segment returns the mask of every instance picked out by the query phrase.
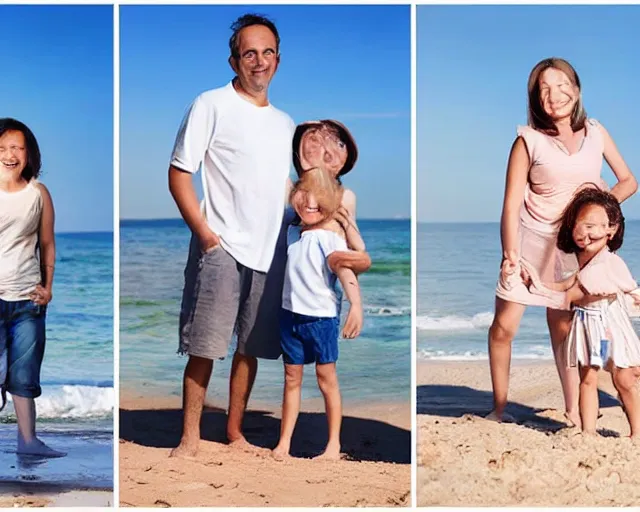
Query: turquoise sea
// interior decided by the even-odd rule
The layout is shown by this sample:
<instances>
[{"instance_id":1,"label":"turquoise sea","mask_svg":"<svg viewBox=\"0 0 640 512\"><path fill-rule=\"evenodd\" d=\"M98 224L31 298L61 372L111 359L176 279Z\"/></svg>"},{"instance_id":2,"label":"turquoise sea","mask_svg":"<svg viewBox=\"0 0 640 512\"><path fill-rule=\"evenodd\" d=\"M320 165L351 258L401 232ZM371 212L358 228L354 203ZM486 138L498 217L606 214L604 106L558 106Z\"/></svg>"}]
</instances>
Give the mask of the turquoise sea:
<instances>
[{"instance_id":1,"label":"turquoise sea","mask_svg":"<svg viewBox=\"0 0 640 512\"><path fill-rule=\"evenodd\" d=\"M181 396L182 376L187 358L177 355L178 318L183 284L183 273L191 233L182 220L154 220L150 221L121 221L120 318L120 383L123 392L131 391L146 396ZM365 315L364 329L358 339L341 341L338 370L343 399L349 403L408 402L410 398L411 315L410 270L410 220L358 220L360 228L373 262L372 269L360 278ZM256 401L275 405L281 402L283 379L283 367L280 361L261 361L252 397ZM230 357L214 364L214 372L209 389L209 398L218 405L226 405ZM303 384L303 397L321 397L314 378L305 378Z\"/></svg>"},{"instance_id":2,"label":"turquoise sea","mask_svg":"<svg viewBox=\"0 0 640 512\"><path fill-rule=\"evenodd\" d=\"M47 311L47 340L41 378L43 393L36 401L38 417L37 428L40 437L54 448L68 452L68 457L57 459L43 459L35 457L20 457L15 452L17 425L11 401L0 415L0 482L39 482L73 488L111 489L113 485L113 416L114 398L113 373L113 233L56 234L57 260L54 280L53 299Z\"/></svg>"},{"instance_id":3,"label":"turquoise sea","mask_svg":"<svg viewBox=\"0 0 640 512\"><path fill-rule=\"evenodd\" d=\"M500 228L498 223L436 224L418 224L417 237L417 342L418 358L433 360L464 360L487 359L487 336L493 317L496 284L501 259ZM546 321L546 314L544 308L531 307L526 310L518 332L513 343L513 357L520 359L553 359ZM626 226L624 245L618 253L625 261L636 278L640 278L640 221L629 221Z\"/></svg>"}]
</instances>

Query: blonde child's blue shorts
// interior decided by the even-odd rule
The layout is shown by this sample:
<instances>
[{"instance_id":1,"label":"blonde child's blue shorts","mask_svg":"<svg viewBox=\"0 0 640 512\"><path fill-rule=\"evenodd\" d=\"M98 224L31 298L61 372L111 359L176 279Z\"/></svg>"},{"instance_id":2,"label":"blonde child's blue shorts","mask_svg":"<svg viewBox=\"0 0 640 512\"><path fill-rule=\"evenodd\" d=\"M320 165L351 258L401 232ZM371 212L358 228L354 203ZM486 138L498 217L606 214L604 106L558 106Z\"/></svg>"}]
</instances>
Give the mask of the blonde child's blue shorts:
<instances>
[{"instance_id":1,"label":"blonde child's blue shorts","mask_svg":"<svg viewBox=\"0 0 640 512\"><path fill-rule=\"evenodd\" d=\"M320 364L336 363L338 356L339 317L317 317L298 314L282 308L280 319L280 325L281 345L284 363L300 365L313 363Z\"/></svg>"}]
</instances>

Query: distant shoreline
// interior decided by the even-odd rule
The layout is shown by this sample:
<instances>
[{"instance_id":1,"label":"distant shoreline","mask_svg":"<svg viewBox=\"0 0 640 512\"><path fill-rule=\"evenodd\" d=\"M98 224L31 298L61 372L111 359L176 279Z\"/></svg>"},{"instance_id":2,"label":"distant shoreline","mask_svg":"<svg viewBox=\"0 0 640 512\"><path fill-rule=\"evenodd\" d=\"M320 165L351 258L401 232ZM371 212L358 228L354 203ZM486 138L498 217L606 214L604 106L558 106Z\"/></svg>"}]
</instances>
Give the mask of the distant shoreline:
<instances>
[{"instance_id":1,"label":"distant shoreline","mask_svg":"<svg viewBox=\"0 0 640 512\"><path fill-rule=\"evenodd\" d=\"M119 222L121 226L128 223L153 223L172 222L176 222L180 221L184 222L181 217L173 217L171 218L121 218ZM396 222L405 221L409 221L412 219L409 217L387 218L372 218L358 217L358 222L365 221L387 221Z\"/></svg>"},{"instance_id":2,"label":"distant shoreline","mask_svg":"<svg viewBox=\"0 0 640 512\"><path fill-rule=\"evenodd\" d=\"M457 225L461 226L476 225L500 225L500 220L493 221L473 220L469 220L467 221L417 221L417 226L452 226ZM625 222L640 222L640 218L635 218L627 219L625 216Z\"/></svg>"}]
</instances>

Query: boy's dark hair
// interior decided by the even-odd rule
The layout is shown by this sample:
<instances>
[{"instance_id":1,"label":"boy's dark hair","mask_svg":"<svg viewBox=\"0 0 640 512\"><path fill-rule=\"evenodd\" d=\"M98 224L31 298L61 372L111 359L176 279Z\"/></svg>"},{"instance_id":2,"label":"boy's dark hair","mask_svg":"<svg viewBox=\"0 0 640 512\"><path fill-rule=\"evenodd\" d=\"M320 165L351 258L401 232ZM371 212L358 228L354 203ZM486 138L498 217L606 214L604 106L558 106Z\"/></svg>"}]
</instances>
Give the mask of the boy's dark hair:
<instances>
[{"instance_id":1,"label":"boy's dark hair","mask_svg":"<svg viewBox=\"0 0 640 512\"><path fill-rule=\"evenodd\" d=\"M41 163L41 155L38 143L33 133L24 123L12 118L0 118L0 137L9 131L18 131L22 133L25 139L27 155L27 163L21 174L26 181L36 178L40 175Z\"/></svg>"},{"instance_id":2,"label":"boy's dark hair","mask_svg":"<svg viewBox=\"0 0 640 512\"><path fill-rule=\"evenodd\" d=\"M577 193L566 208L563 214L560 228L557 239L557 247L565 253L576 253L580 251L573 238L573 232L579 212L586 206L591 205L598 205L604 208L607 214L610 227L617 226L617 231L607 243L608 246L611 251L616 251L622 246L624 235L625 221L618 200L609 192L601 190L594 185L594 187L585 188Z\"/></svg>"},{"instance_id":3,"label":"boy's dark hair","mask_svg":"<svg viewBox=\"0 0 640 512\"><path fill-rule=\"evenodd\" d=\"M250 13L242 16L232 23L231 27L230 27L233 32L229 40L229 46L232 57L237 60L240 56L239 51L239 43L238 36L241 30L247 27L255 25L261 25L266 27L274 34L276 41L276 54L279 54L280 39L278 31L274 23L264 16Z\"/></svg>"}]
</instances>

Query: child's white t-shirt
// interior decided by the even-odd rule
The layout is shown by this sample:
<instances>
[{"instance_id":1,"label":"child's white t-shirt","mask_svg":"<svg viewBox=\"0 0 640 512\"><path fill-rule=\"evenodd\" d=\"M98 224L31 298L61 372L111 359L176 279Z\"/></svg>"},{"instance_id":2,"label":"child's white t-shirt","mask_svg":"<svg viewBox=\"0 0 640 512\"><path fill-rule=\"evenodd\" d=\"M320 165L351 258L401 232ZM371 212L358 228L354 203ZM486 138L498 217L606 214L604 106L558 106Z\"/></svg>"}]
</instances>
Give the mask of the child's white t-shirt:
<instances>
[{"instance_id":1,"label":"child's white t-shirt","mask_svg":"<svg viewBox=\"0 0 640 512\"><path fill-rule=\"evenodd\" d=\"M291 225L288 229L288 244L287 261L283 291L282 307L295 313L317 317L335 317L339 315L342 298L342 293L337 282L337 277L327 264L327 257L335 251L344 251L348 250L346 242L334 232L328 230L318 229L307 230L300 233L300 227Z\"/></svg>"},{"instance_id":2,"label":"child's white t-shirt","mask_svg":"<svg viewBox=\"0 0 640 512\"><path fill-rule=\"evenodd\" d=\"M222 247L242 265L265 273L271 264L281 224L286 192L286 182L290 169L294 123L288 115L272 106L259 107L240 96L231 83L224 87L204 92L195 99L184 119L178 133L170 164L189 173L196 173L202 164L202 182L204 194L204 213L209 226L220 238Z\"/></svg>"}]
</instances>

